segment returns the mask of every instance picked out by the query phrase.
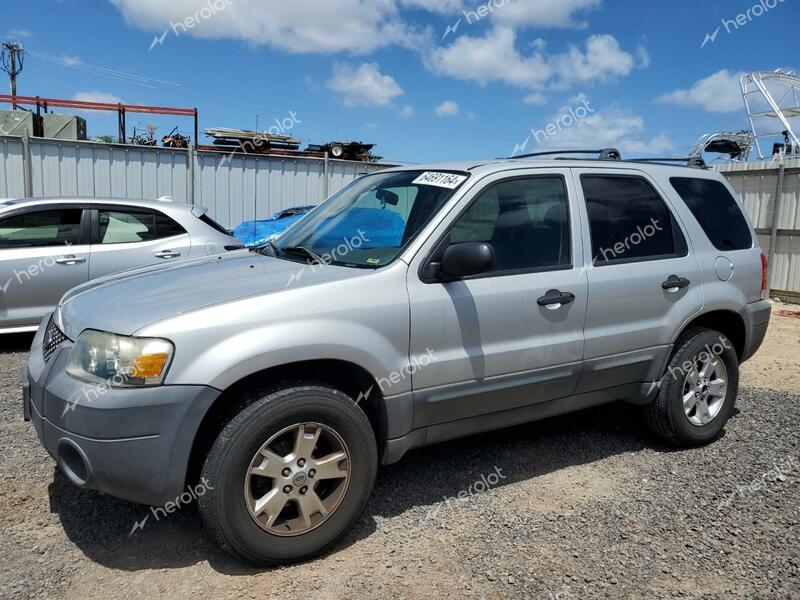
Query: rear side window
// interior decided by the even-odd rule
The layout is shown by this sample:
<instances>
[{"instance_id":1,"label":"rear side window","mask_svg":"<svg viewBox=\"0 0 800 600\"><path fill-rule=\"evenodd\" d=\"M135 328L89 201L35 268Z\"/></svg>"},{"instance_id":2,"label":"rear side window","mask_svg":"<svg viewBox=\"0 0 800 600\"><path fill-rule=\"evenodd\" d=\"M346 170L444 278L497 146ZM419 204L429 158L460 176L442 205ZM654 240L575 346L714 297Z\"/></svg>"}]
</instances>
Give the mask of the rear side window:
<instances>
[{"instance_id":1,"label":"rear side window","mask_svg":"<svg viewBox=\"0 0 800 600\"><path fill-rule=\"evenodd\" d=\"M748 224L735 199L721 182L709 179L693 178L671 178L670 182L690 210L713 245L719 250L736 250L749 249L754 245Z\"/></svg>"},{"instance_id":2,"label":"rear side window","mask_svg":"<svg viewBox=\"0 0 800 600\"><path fill-rule=\"evenodd\" d=\"M215 230L225 235L230 235L230 232L221 225L214 220L205 213L198 218L204 223Z\"/></svg>"},{"instance_id":3,"label":"rear side window","mask_svg":"<svg viewBox=\"0 0 800 600\"><path fill-rule=\"evenodd\" d=\"M99 210L100 242L104 244L132 243L150 241L181 235L186 232L181 226L171 219L160 213L137 211L109 210Z\"/></svg>"},{"instance_id":4,"label":"rear side window","mask_svg":"<svg viewBox=\"0 0 800 600\"><path fill-rule=\"evenodd\" d=\"M686 241L669 209L654 188L643 178L634 176L584 175L581 179L590 223L591 239L594 264L599 265L662 259L685 255L687 251Z\"/></svg>"},{"instance_id":5,"label":"rear side window","mask_svg":"<svg viewBox=\"0 0 800 600\"><path fill-rule=\"evenodd\" d=\"M52 210L32 212L17 215L0 220L0 248L43 247L76 244L80 244L81 232L81 221L82 209L74 209Z\"/></svg>"}]
</instances>

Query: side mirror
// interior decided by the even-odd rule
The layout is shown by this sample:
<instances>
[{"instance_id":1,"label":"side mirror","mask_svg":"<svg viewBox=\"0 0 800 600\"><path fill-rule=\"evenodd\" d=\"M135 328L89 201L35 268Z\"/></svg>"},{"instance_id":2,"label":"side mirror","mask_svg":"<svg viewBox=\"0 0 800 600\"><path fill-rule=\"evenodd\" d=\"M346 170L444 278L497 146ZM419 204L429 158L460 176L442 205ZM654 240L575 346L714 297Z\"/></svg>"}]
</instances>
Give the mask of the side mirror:
<instances>
[{"instance_id":1,"label":"side mirror","mask_svg":"<svg viewBox=\"0 0 800 600\"><path fill-rule=\"evenodd\" d=\"M446 249L442 257L439 269L439 280L443 282L453 281L487 272L494 267L496 259L494 249L490 244L482 242L466 242L451 245Z\"/></svg>"}]
</instances>

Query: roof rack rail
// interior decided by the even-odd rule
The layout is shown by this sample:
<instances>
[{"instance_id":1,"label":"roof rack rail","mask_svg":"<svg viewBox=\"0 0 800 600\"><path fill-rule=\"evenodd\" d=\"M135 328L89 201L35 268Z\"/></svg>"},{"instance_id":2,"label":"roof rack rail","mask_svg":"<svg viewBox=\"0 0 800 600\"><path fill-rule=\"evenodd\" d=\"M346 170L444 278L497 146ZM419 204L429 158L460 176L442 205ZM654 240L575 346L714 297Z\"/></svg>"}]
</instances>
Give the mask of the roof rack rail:
<instances>
[{"instance_id":1,"label":"roof rack rail","mask_svg":"<svg viewBox=\"0 0 800 600\"><path fill-rule=\"evenodd\" d=\"M597 154L599 160L613 160L617 161L621 160L621 155L620 151L614 148L605 148L598 150L571 150L547 151L532 153L517 155L510 157L512 159L519 159L543 156L547 156L565 154Z\"/></svg>"},{"instance_id":2,"label":"roof rack rail","mask_svg":"<svg viewBox=\"0 0 800 600\"><path fill-rule=\"evenodd\" d=\"M698 156L693 156L691 157L686 157L680 158L676 157L662 158L646 158L628 159L628 162L647 163L686 163L687 167L705 169L707 166L703 158Z\"/></svg>"}]
</instances>

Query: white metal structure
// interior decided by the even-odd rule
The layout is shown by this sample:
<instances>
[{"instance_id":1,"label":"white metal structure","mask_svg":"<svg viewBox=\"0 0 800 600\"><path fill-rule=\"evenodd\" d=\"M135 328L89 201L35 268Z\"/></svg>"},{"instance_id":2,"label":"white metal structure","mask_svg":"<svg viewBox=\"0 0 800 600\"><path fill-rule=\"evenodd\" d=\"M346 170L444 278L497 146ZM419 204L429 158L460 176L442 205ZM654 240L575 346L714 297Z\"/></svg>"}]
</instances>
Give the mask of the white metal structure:
<instances>
[{"instance_id":1,"label":"white metal structure","mask_svg":"<svg viewBox=\"0 0 800 600\"><path fill-rule=\"evenodd\" d=\"M740 79L741 90L751 128L755 137L755 143L759 158L763 160L776 155L800 155L800 139L797 134L800 130L800 78L792 72L777 71L767 71L754 72L742 75ZM769 138L775 139L777 135L783 137L783 143L776 143L768 154L764 153L761 142Z\"/></svg>"},{"instance_id":2,"label":"white metal structure","mask_svg":"<svg viewBox=\"0 0 800 600\"><path fill-rule=\"evenodd\" d=\"M749 131L729 132L724 132L705 134L698 139L693 146L690 147L688 156L693 157L702 157L705 152L722 154L726 154L729 160L735 162L746 162L750 155L755 139L753 133Z\"/></svg>"}]
</instances>

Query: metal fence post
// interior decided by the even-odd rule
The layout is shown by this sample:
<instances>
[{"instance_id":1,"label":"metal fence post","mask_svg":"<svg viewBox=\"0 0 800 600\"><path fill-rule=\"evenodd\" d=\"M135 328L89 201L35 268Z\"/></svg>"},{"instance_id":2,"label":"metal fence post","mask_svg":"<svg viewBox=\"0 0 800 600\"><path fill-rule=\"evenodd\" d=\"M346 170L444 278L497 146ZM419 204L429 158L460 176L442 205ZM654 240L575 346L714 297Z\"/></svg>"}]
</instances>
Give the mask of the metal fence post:
<instances>
[{"instance_id":1,"label":"metal fence post","mask_svg":"<svg viewBox=\"0 0 800 600\"><path fill-rule=\"evenodd\" d=\"M329 153L326 151L324 155L324 197L322 201L326 200L329 196L330 177L329 174Z\"/></svg>"},{"instance_id":2,"label":"metal fence post","mask_svg":"<svg viewBox=\"0 0 800 600\"><path fill-rule=\"evenodd\" d=\"M785 167L785 163L781 162L778 173L778 178L774 202L773 220L771 225L770 244L768 262L770 269L769 279L767 289L767 298L773 286L772 284L777 274L774 261L776 253L778 240L778 232L781 215Z\"/></svg>"},{"instance_id":3,"label":"metal fence post","mask_svg":"<svg viewBox=\"0 0 800 600\"><path fill-rule=\"evenodd\" d=\"M189 204L194 205L195 201L195 193L194 170L195 156L194 149L190 143L187 149L187 158L188 162L187 167L187 200Z\"/></svg>"},{"instance_id":4,"label":"metal fence post","mask_svg":"<svg viewBox=\"0 0 800 600\"><path fill-rule=\"evenodd\" d=\"M22 137L23 163L23 188L25 197L33 197L33 192L32 159L30 141L27 131L25 131Z\"/></svg>"}]
</instances>

